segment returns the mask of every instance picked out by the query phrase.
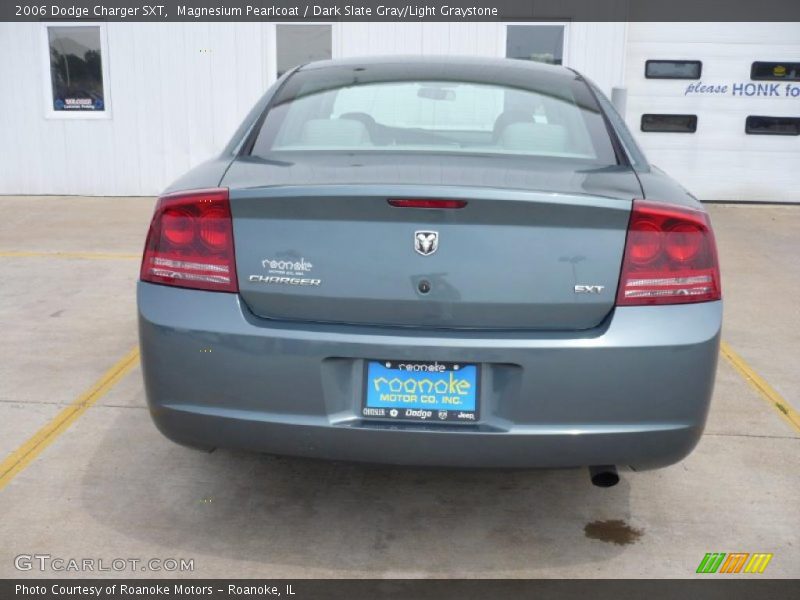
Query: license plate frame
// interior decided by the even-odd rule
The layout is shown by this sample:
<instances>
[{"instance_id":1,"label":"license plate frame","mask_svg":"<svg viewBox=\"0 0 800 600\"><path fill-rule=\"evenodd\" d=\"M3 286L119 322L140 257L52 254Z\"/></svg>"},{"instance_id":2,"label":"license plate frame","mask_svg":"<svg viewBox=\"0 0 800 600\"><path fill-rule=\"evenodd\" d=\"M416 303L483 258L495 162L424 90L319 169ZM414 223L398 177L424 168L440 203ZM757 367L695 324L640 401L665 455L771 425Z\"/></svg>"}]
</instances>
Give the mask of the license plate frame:
<instances>
[{"instance_id":1,"label":"license plate frame","mask_svg":"<svg viewBox=\"0 0 800 600\"><path fill-rule=\"evenodd\" d=\"M384 360L368 359L364 361L362 395L360 406L361 418L397 422L418 422L448 424L478 424L480 417L481 368L479 364L466 362L407 360Z\"/></svg>"}]
</instances>

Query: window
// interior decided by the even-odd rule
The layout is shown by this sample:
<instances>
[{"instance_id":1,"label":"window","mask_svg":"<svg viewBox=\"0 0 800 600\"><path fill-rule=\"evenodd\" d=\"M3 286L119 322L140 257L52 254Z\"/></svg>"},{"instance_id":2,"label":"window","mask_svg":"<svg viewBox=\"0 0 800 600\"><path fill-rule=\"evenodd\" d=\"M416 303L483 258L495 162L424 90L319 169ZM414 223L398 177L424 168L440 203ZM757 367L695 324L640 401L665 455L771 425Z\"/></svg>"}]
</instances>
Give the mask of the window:
<instances>
[{"instance_id":1,"label":"window","mask_svg":"<svg viewBox=\"0 0 800 600\"><path fill-rule=\"evenodd\" d=\"M503 110L504 92L500 87L469 85L457 85L439 82L399 82L392 84L344 87L335 95L331 118L341 118L354 113L369 114L377 122L389 127L452 130L466 130L491 131L494 121Z\"/></svg>"},{"instance_id":2,"label":"window","mask_svg":"<svg viewBox=\"0 0 800 600\"><path fill-rule=\"evenodd\" d=\"M104 31L100 25L88 25L52 26L47 25L45 29L49 81L46 90L47 112L49 116L108 116L109 102L106 86L107 78L107 70L104 59Z\"/></svg>"},{"instance_id":3,"label":"window","mask_svg":"<svg viewBox=\"0 0 800 600\"><path fill-rule=\"evenodd\" d=\"M545 78L540 83L530 82L526 88L506 86L495 81L476 81L473 73L464 79L426 79L399 63L393 69L362 69L355 84L352 68L346 67L296 72L280 91L264 120L252 153L265 158L282 152L424 152L458 154L503 154L574 159L604 166L618 163L599 107L587 84L570 77L556 76Z\"/></svg>"},{"instance_id":4,"label":"window","mask_svg":"<svg viewBox=\"0 0 800 600\"><path fill-rule=\"evenodd\" d=\"M746 120L745 133L755 135L790 135L795 136L800 135L800 117L783 117L761 116L748 116Z\"/></svg>"},{"instance_id":5,"label":"window","mask_svg":"<svg viewBox=\"0 0 800 600\"><path fill-rule=\"evenodd\" d=\"M277 24L276 29L276 44L277 76L279 77L289 70L299 65L314 61L332 58L332 25L322 24L303 25L297 24Z\"/></svg>"},{"instance_id":6,"label":"window","mask_svg":"<svg viewBox=\"0 0 800 600\"><path fill-rule=\"evenodd\" d=\"M641 120L641 131L647 132L696 133L698 119L696 115L662 114L643 114Z\"/></svg>"},{"instance_id":7,"label":"window","mask_svg":"<svg viewBox=\"0 0 800 600\"><path fill-rule=\"evenodd\" d=\"M757 62L752 62L750 79L755 80L775 80L800 81L800 62Z\"/></svg>"},{"instance_id":8,"label":"window","mask_svg":"<svg viewBox=\"0 0 800 600\"><path fill-rule=\"evenodd\" d=\"M631 163L637 170L647 169L649 166L646 158L643 152L636 142L630 130L622 117L612 103L598 87L594 83L590 83L598 102L605 112L609 120L626 152Z\"/></svg>"},{"instance_id":9,"label":"window","mask_svg":"<svg viewBox=\"0 0 800 600\"><path fill-rule=\"evenodd\" d=\"M506 29L506 58L528 60L558 65L563 64L565 25L536 24L534 25L508 25Z\"/></svg>"},{"instance_id":10,"label":"window","mask_svg":"<svg viewBox=\"0 0 800 600\"><path fill-rule=\"evenodd\" d=\"M645 64L645 77L649 79L700 79L702 71L702 62L694 60L647 60Z\"/></svg>"}]
</instances>

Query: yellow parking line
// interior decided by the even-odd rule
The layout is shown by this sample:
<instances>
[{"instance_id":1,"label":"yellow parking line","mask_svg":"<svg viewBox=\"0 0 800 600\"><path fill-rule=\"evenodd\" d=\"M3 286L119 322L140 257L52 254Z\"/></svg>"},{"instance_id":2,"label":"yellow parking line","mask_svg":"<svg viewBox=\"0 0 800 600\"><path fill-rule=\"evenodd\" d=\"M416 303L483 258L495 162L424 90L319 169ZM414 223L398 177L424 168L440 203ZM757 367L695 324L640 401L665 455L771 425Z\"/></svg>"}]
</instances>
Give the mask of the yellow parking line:
<instances>
[{"instance_id":1,"label":"yellow parking line","mask_svg":"<svg viewBox=\"0 0 800 600\"><path fill-rule=\"evenodd\" d=\"M748 383L771 405L778 411L782 418L786 421L796 430L800 433L800 415L792 406L789 402L785 399L745 362L743 358L736 353L726 342L722 342L720 349L722 354Z\"/></svg>"},{"instance_id":2,"label":"yellow parking line","mask_svg":"<svg viewBox=\"0 0 800 600\"><path fill-rule=\"evenodd\" d=\"M83 394L77 398L4 460L0 465L0 490L4 487L77 419L94 404L137 364L139 357L139 348L135 347L113 366L89 389Z\"/></svg>"},{"instance_id":3,"label":"yellow parking line","mask_svg":"<svg viewBox=\"0 0 800 600\"><path fill-rule=\"evenodd\" d=\"M24 251L0 251L0 258L50 258L83 259L115 260L124 259L140 259L142 255L136 254L112 253L86 252L46 252Z\"/></svg>"}]
</instances>

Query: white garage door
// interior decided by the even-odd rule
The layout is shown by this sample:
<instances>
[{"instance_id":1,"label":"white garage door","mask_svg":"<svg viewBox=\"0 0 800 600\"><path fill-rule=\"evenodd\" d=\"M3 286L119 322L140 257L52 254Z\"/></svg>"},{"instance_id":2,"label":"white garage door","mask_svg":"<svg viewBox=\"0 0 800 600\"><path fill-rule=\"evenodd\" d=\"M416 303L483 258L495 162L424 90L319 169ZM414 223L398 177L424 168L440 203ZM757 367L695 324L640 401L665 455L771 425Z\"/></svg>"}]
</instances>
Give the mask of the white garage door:
<instances>
[{"instance_id":1,"label":"white garage door","mask_svg":"<svg viewBox=\"0 0 800 600\"><path fill-rule=\"evenodd\" d=\"M626 119L653 164L665 169L702 200L800 201L800 188L797 174L800 169L800 23L630 23L628 31L626 78L628 97Z\"/></svg>"}]
</instances>

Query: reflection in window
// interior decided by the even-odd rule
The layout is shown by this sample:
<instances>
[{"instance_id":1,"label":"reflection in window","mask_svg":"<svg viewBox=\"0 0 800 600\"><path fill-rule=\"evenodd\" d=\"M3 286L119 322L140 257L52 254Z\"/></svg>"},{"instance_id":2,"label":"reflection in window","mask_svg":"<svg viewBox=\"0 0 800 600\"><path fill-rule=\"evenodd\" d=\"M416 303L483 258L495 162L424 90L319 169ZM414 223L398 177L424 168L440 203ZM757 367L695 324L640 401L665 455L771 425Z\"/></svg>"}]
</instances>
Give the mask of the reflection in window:
<instances>
[{"instance_id":1,"label":"reflection in window","mask_svg":"<svg viewBox=\"0 0 800 600\"><path fill-rule=\"evenodd\" d=\"M745 130L747 134L758 135L788 135L795 136L800 135L800 117L784 117L762 116L748 116L746 120L746 125Z\"/></svg>"},{"instance_id":2,"label":"reflection in window","mask_svg":"<svg viewBox=\"0 0 800 600\"><path fill-rule=\"evenodd\" d=\"M71 27L67 26L47 27L49 46L53 110L58 111L105 111L100 34L100 27L88 26Z\"/></svg>"},{"instance_id":3,"label":"reflection in window","mask_svg":"<svg viewBox=\"0 0 800 600\"><path fill-rule=\"evenodd\" d=\"M289 70L299 65L318 60L330 59L332 55L332 26L322 24L304 25L290 24L277 24L276 29L277 75L279 77Z\"/></svg>"},{"instance_id":4,"label":"reflection in window","mask_svg":"<svg viewBox=\"0 0 800 600\"><path fill-rule=\"evenodd\" d=\"M506 58L529 60L550 64L561 65L563 60L564 34L564 25L507 25Z\"/></svg>"}]
</instances>

